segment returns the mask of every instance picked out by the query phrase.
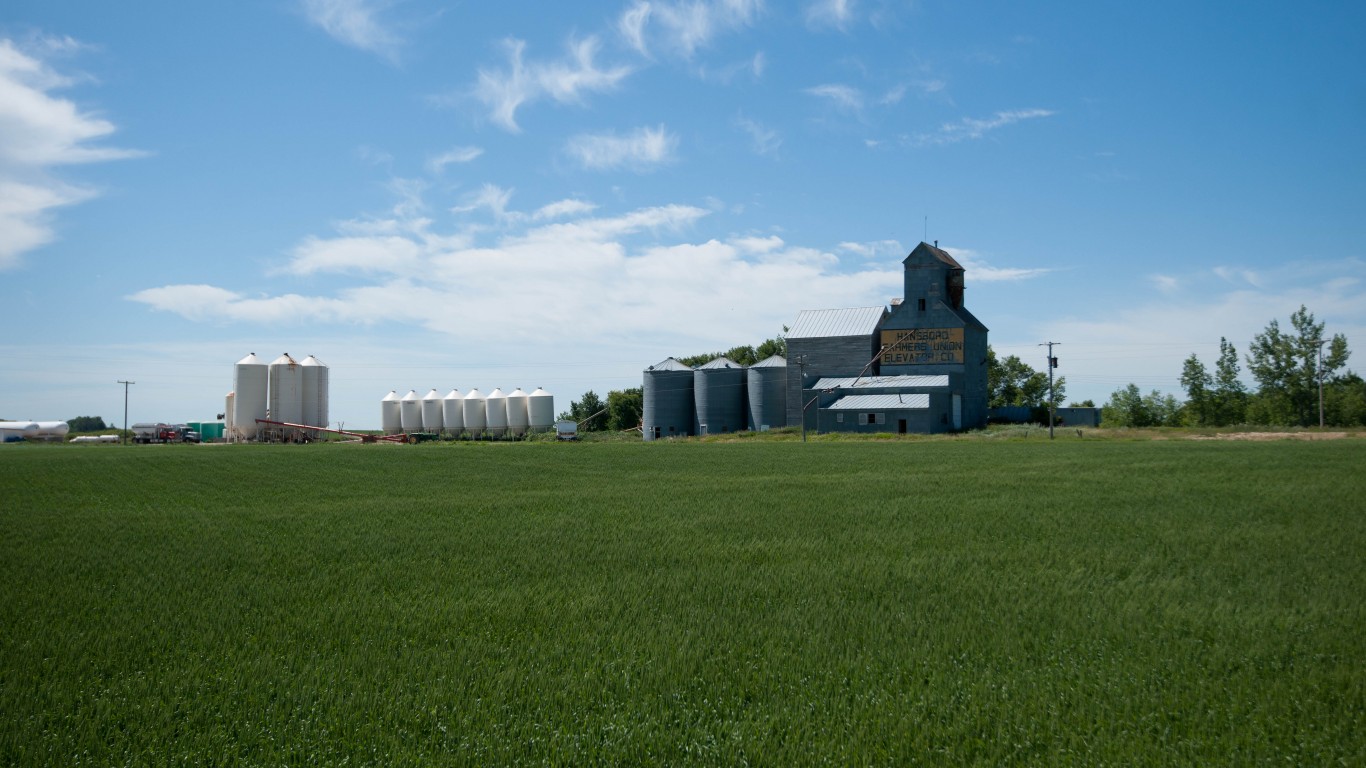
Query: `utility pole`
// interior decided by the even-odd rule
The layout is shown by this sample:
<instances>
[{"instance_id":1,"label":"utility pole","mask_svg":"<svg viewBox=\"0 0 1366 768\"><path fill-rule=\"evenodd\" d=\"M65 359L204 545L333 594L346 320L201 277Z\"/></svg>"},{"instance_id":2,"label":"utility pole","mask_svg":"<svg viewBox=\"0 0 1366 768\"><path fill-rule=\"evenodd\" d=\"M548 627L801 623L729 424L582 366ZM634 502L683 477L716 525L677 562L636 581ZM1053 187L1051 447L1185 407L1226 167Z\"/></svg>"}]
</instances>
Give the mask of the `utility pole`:
<instances>
[{"instance_id":1,"label":"utility pole","mask_svg":"<svg viewBox=\"0 0 1366 768\"><path fill-rule=\"evenodd\" d=\"M799 355L795 358L799 371L799 402L804 392L804 369L807 363L806 355ZM806 443L806 409L810 404L809 402L803 405L800 417L802 428L802 442Z\"/></svg>"},{"instance_id":2,"label":"utility pole","mask_svg":"<svg viewBox=\"0 0 1366 768\"><path fill-rule=\"evenodd\" d=\"M129 386L137 382L120 380L116 382L125 386L125 400L123 434L123 444L126 445L128 437L128 396Z\"/></svg>"},{"instance_id":3,"label":"utility pole","mask_svg":"<svg viewBox=\"0 0 1366 768\"><path fill-rule=\"evenodd\" d=\"M1323 364L1322 349L1326 341L1321 338L1315 342L1317 350L1317 360L1316 377L1318 381L1319 423L1320 428L1323 429L1325 425L1323 394Z\"/></svg>"},{"instance_id":4,"label":"utility pole","mask_svg":"<svg viewBox=\"0 0 1366 768\"><path fill-rule=\"evenodd\" d=\"M1038 345L1048 347L1047 356L1047 363L1049 375L1049 434L1050 440L1054 438L1055 406L1054 389L1054 370L1057 366L1057 359L1053 355L1053 346L1062 344L1058 342L1049 341Z\"/></svg>"}]
</instances>

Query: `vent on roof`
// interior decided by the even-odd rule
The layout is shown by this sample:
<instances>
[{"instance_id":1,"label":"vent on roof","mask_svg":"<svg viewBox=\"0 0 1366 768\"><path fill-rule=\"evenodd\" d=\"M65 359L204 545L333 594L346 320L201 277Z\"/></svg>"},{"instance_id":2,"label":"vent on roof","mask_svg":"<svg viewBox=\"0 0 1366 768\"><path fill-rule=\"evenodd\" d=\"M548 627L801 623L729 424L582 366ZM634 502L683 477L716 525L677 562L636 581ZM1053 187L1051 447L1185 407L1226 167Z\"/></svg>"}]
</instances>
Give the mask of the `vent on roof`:
<instances>
[{"instance_id":1,"label":"vent on roof","mask_svg":"<svg viewBox=\"0 0 1366 768\"><path fill-rule=\"evenodd\" d=\"M902 302L902 298L892 298L890 301L892 307L899 306Z\"/></svg>"}]
</instances>

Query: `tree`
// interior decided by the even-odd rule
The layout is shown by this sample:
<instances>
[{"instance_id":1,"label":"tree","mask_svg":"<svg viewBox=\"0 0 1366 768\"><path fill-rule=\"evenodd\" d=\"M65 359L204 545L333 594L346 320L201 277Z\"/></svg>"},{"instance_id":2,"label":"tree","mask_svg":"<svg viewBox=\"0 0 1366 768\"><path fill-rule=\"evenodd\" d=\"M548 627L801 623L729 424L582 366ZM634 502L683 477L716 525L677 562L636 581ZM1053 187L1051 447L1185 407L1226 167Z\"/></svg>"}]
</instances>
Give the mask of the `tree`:
<instances>
[{"instance_id":1,"label":"tree","mask_svg":"<svg viewBox=\"0 0 1366 768\"><path fill-rule=\"evenodd\" d=\"M1207 425L1213 423L1215 406L1212 389L1214 380L1194 353L1184 363L1180 381L1187 394L1187 422L1193 425Z\"/></svg>"},{"instance_id":2,"label":"tree","mask_svg":"<svg viewBox=\"0 0 1366 768\"><path fill-rule=\"evenodd\" d=\"M105 423L102 417L94 416L79 416L67 421L69 427L72 432L88 432L105 430L111 427Z\"/></svg>"},{"instance_id":3,"label":"tree","mask_svg":"<svg viewBox=\"0 0 1366 768\"><path fill-rule=\"evenodd\" d=\"M1318 391L1320 376L1326 379L1344 365L1349 355L1345 336L1338 334L1328 340L1323 337L1324 323L1314 323L1314 317L1303 305L1290 317L1293 333L1283 333L1274 318L1263 332L1254 337L1247 359L1249 371L1259 384L1256 412L1259 418L1271 423L1307 426L1318 422ZM1319 363L1319 343L1324 345L1321 369Z\"/></svg>"},{"instance_id":4,"label":"tree","mask_svg":"<svg viewBox=\"0 0 1366 768\"><path fill-rule=\"evenodd\" d=\"M990 345L987 352L988 380L988 406L995 408L1011 406L1048 407L1049 380L1047 372L1038 372L1013 354L999 361ZM1065 386L1065 377L1060 377L1055 380L1053 388L1053 403L1055 407L1064 402Z\"/></svg>"},{"instance_id":5,"label":"tree","mask_svg":"<svg viewBox=\"0 0 1366 768\"><path fill-rule=\"evenodd\" d=\"M1214 380L1215 386L1213 393L1214 409L1214 423L1219 426L1245 423L1248 396L1244 385L1239 378L1240 370L1236 348L1221 336L1220 345L1220 355L1216 365Z\"/></svg>"},{"instance_id":6,"label":"tree","mask_svg":"<svg viewBox=\"0 0 1366 768\"><path fill-rule=\"evenodd\" d=\"M607 430L623 430L632 429L642 424L643 404L643 391L641 387L617 391L609 391L607 399Z\"/></svg>"},{"instance_id":7,"label":"tree","mask_svg":"<svg viewBox=\"0 0 1366 768\"><path fill-rule=\"evenodd\" d=\"M577 401L572 402L569 410L560 414L559 420L571 420L579 423L579 429L586 432L603 430L607 424L606 406L595 392L589 390Z\"/></svg>"},{"instance_id":8,"label":"tree","mask_svg":"<svg viewBox=\"0 0 1366 768\"><path fill-rule=\"evenodd\" d=\"M1107 427L1144 427L1174 425L1180 422L1182 407L1173 395L1164 395L1155 389L1147 395L1142 395L1137 385L1131 383L1124 387L1116 390L1102 410L1102 424Z\"/></svg>"}]
</instances>

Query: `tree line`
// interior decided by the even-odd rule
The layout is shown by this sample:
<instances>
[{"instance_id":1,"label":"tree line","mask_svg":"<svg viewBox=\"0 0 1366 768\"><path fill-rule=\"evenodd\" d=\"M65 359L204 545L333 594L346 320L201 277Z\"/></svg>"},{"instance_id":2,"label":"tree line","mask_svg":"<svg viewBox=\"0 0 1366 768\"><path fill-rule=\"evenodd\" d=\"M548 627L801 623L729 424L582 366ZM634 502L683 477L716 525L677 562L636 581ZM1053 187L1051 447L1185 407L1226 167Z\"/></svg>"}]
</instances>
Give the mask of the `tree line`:
<instances>
[{"instance_id":1,"label":"tree line","mask_svg":"<svg viewBox=\"0 0 1366 768\"><path fill-rule=\"evenodd\" d=\"M1366 380L1345 367L1350 353L1345 335L1324 336L1325 326L1303 305L1290 316L1290 328L1283 330L1275 318L1253 339L1243 360L1257 387L1251 390L1243 384L1237 349L1222 336L1213 373L1194 353L1184 361L1180 381L1187 399L1183 402L1154 390L1145 396L1134 383L1116 390L1101 411L1105 426L1225 426L1241 424L1276 426L1308 426L1320 424L1320 392L1321 388L1323 423L1328 426L1366 426Z\"/></svg>"}]
</instances>

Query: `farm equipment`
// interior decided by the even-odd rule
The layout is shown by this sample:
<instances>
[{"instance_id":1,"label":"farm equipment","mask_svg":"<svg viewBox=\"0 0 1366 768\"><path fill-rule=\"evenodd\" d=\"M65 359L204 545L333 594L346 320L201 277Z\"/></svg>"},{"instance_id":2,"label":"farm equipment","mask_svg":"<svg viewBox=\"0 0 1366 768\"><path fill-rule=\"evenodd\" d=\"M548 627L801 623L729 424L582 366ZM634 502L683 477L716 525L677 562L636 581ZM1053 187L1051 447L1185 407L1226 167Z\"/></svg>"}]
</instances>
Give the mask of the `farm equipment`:
<instances>
[{"instance_id":1,"label":"farm equipment","mask_svg":"<svg viewBox=\"0 0 1366 768\"><path fill-rule=\"evenodd\" d=\"M375 435L330 428L265 419L255 419L255 423L266 425L334 434L339 434L359 438L362 443L387 442L403 443L408 442L419 442L415 440L411 440L409 435L402 434L392 435ZM431 439L435 436L430 436L423 439Z\"/></svg>"}]
</instances>

